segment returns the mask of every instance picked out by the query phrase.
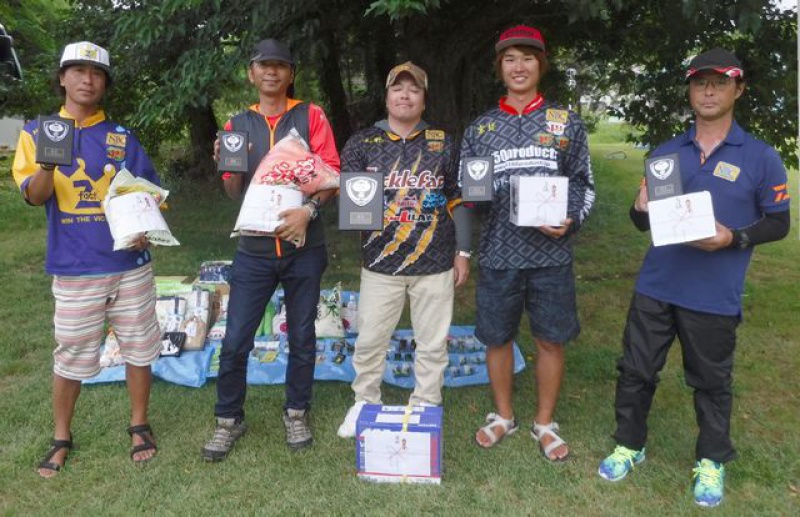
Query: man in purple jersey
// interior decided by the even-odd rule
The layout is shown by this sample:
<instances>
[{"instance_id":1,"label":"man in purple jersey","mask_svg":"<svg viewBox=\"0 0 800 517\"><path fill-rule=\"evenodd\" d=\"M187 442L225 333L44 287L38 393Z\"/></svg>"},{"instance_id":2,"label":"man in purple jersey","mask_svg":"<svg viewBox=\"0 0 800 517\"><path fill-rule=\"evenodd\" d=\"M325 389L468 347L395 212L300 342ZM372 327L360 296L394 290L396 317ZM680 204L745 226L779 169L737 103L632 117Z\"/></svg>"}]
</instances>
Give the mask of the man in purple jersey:
<instances>
[{"instance_id":1,"label":"man in purple jersey","mask_svg":"<svg viewBox=\"0 0 800 517\"><path fill-rule=\"evenodd\" d=\"M104 324L107 319L113 328L126 364L126 376L131 405L129 433L132 439L131 458L137 464L150 460L157 451L147 416L151 382L151 365L158 357L161 337L155 313L155 289L147 241L142 237L129 250L113 251L113 240L101 204L116 173L125 168L135 175L159 183L155 169L136 138L127 129L106 119L100 103L112 78L108 52L103 48L86 41L66 45L61 60L57 78L65 101L58 115L75 122L72 164L55 166L36 162L36 140L41 129L36 121L29 122L21 132L13 167L14 178L27 204L45 207L48 223L46 271L53 276L55 338L58 345L54 352L53 403L55 430L51 448L38 466L39 475L46 478L54 476L61 470L73 445L71 423L83 380L100 372L99 351L104 335Z\"/></svg>"}]
</instances>

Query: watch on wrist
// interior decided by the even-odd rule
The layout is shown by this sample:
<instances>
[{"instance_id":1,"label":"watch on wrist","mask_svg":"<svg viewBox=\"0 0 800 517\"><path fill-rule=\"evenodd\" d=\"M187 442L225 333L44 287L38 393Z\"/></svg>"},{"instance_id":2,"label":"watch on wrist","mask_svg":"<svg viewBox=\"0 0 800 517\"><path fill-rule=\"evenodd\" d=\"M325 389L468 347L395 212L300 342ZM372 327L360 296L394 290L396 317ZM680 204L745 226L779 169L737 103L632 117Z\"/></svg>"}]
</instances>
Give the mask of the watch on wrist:
<instances>
[{"instance_id":1,"label":"watch on wrist","mask_svg":"<svg viewBox=\"0 0 800 517\"><path fill-rule=\"evenodd\" d=\"M458 251L457 254L457 256L467 258L465 259L470 259L472 254L471 252L467 251Z\"/></svg>"},{"instance_id":2,"label":"watch on wrist","mask_svg":"<svg viewBox=\"0 0 800 517\"><path fill-rule=\"evenodd\" d=\"M318 216L318 202L315 204L313 199L303 205L309 212L311 220L315 220Z\"/></svg>"},{"instance_id":3,"label":"watch on wrist","mask_svg":"<svg viewBox=\"0 0 800 517\"><path fill-rule=\"evenodd\" d=\"M39 165L41 169L49 172L50 171L54 171L56 167L56 165L50 164L39 164Z\"/></svg>"}]
</instances>

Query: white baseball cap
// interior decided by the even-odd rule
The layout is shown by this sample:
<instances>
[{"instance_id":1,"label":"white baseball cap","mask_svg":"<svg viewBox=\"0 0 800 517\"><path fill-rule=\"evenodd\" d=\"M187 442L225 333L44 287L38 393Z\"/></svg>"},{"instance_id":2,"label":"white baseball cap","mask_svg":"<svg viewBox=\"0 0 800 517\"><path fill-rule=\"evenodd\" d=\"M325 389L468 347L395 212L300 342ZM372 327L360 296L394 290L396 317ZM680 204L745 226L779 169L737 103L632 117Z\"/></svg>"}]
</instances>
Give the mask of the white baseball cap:
<instances>
[{"instance_id":1,"label":"white baseball cap","mask_svg":"<svg viewBox=\"0 0 800 517\"><path fill-rule=\"evenodd\" d=\"M93 43L86 41L67 44L60 59L60 70L68 66L78 64L90 64L98 67L104 70L110 78L111 71L109 55L107 50Z\"/></svg>"}]
</instances>

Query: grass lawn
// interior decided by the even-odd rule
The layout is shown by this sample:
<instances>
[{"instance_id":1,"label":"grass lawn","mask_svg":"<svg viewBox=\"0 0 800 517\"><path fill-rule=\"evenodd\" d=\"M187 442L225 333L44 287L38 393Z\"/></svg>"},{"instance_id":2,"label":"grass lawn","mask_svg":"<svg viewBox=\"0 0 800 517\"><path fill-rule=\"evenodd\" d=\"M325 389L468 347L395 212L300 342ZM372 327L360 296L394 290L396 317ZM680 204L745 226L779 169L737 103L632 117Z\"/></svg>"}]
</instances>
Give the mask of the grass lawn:
<instances>
[{"instance_id":1,"label":"grass lawn","mask_svg":"<svg viewBox=\"0 0 800 517\"><path fill-rule=\"evenodd\" d=\"M227 462L204 464L198 452L213 431L214 382L196 390L155 381L150 416L161 449L156 459L144 468L135 468L128 458L128 400L124 384L84 387L72 428L79 449L71 455L65 471L53 480L40 480L33 470L51 440L50 381L53 343L50 280L43 272L45 230L43 210L26 207L9 177L10 159L0 162L0 265L0 284L4 289L0 310L0 471L0 515L80 514L85 515L153 514L158 515L310 514L581 515L647 515L703 513L691 502L690 481L696 431L691 392L684 384L679 347L674 346L652 409L647 461L624 481L613 485L595 475L598 462L612 449L615 366L626 309L649 235L638 233L627 220L627 209L641 177L643 152L621 142L619 127L606 125L592 145L598 196L597 206L575 245L582 335L567 348L567 371L557 416L572 453L568 463L554 466L543 459L526 429L534 416L533 379L530 367L516 377L516 415L525 428L493 450L482 450L473 444L473 433L492 406L488 386L445 390L445 470L443 486L380 485L361 482L355 478L353 442L337 438L336 429L352 401L351 389L345 383L319 382L315 388L314 412L315 442L311 449L292 454L284 445L280 414L283 386L250 387L246 408L250 429ZM798 230L793 229L787 240L758 248L748 279L736 361L733 436L740 458L729 465L726 498L717 515L799 515L800 507L800 282ZM167 218L182 247L156 250L155 271L162 275L195 275L202 260L231 258L236 244L228 236L238 208L222 196L221 189L182 185L174 191ZM327 210L330 265L323 282L326 287L341 280L345 289L358 290L358 236L334 230L335 212ZM475 314L473 278L457 295L456 324L471 324ZM518 340L530 364L535 358L526 322ZM386 403L405 403L409 392L388 387L383 394ZM798 176L792 173L792 191L797 192Z\"/></svg>"}]
</instances>

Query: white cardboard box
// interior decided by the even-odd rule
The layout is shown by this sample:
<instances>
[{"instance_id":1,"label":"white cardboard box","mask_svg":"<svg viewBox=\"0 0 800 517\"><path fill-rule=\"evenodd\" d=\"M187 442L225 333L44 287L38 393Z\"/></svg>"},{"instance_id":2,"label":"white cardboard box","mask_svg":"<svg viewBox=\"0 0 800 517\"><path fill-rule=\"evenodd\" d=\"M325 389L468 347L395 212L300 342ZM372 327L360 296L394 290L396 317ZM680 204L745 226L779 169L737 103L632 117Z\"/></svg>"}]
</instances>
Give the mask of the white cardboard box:
<instances>
[{"instance_id":1,"label":"white cardboard box","mask_svg":"<svg viewBox=\"0 0 800 517\"><path fill-rule=\"evenodd\" d=\"M568 178L559 176L511 176L510 181L510 221L518 226L561 226L567 215L568 189Z\"/></svg>"},{"instance_id":2,"label":"white cardboard box","mask_svg":"<svg viewBox=\"0 0 800 517\"><path fill-rule=\"evenodd\" d=\"M659 246L689 242L715 236L716 232L715 218L711 196L707 190L648 202L648 208L653 246Z\"/></svg>"},{"instance_id":3,"label":"white cardboard box","mask_svg":"<svg viewBox=\"0 0 800 517\"><path fill-rule=\"evenodd\" d=\"M443 438L442 427L443 411L441 407L418 407L365 405L358 418L356 432L356 458L357 474L359 478L379 482L441 484Z\"/></svg>"}]
</instances>

